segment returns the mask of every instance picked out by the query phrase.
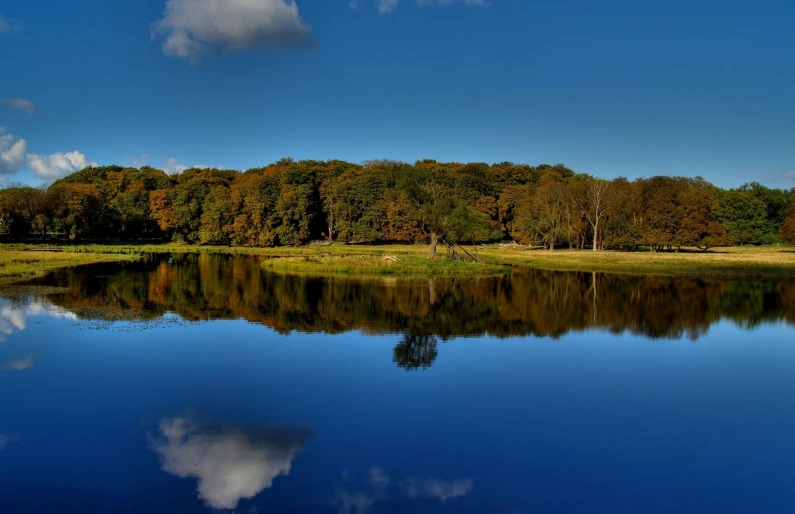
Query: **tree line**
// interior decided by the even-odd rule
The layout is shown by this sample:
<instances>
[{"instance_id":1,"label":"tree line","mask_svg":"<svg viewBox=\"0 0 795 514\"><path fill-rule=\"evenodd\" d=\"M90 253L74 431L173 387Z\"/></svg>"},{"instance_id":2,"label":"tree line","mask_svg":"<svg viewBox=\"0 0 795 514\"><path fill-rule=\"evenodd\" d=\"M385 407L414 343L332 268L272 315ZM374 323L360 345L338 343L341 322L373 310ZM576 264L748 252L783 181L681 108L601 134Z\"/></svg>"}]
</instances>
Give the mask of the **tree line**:
<instances>
[{"instance_id":1,"label":"tree line","mask_svg":"<svg viewBox=\"0 0 795 514\"><path fill-rule=\"evenodd\" d=\"M391 161L373 161L357 164L337 160L316 161L284 159L265 167L242 171L192 168L173 176L149 166L139 168L108 166L86 168L42 188L15 186L0 190L0 234L17 239L66 237L78 240L166 240L195 244L257 247L301 245L318 238L348 243L431 242L430 257L434 257L438 243L488 242L508 239L549 249L561 248L634 250L642 246L654 251L745 244L795 243L795 191L770 188L754 182L735 189L722 189L700 178L657 176L630 181L621 177L610 181L575 172L561 164L532 166L522 164L444 163L426 159L413 164Z\"/></svg>"}]
</instances>

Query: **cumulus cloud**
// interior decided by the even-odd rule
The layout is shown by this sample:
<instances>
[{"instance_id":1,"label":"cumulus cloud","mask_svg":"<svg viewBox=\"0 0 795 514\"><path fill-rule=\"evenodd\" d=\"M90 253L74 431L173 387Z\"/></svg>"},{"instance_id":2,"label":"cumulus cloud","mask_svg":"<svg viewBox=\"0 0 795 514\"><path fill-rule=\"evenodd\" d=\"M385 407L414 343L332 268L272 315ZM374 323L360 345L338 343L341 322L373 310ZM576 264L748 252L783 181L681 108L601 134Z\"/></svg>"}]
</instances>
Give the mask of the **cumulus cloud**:
<instances>
[{"instance_id":1,"label":"cumulus cloud","mask_svg":"<svg viewBox=\"0 0 795 514\"><path fill-rule=\"evenodd\" d=\"M181 478L198 478L198 494L208 507L215 509L235 509L241 500L253 498L263 490L270 487L275 477L288 475L293 461L305 445L310 433L305 430L298 430L271 428L245 428L227 427L211 430L203 430L188 418L162 419L159 426L161 435L151 443L153 450L160 455L163 470Z\"/></svg>"},{"instance_id":2,"label":"cumulus cloud","mask_svg":"<svg viewBox=\"0 0 795 514\"><path fill-rule=\"evenodd\" d=\"M473 479L460 479L448 481L437 479L427 479L409 478L403 484L404 491L407 496L412 499L422 498L423 497L437 499L441 501L463 497L469 494L473 487Z\"/></svg>"},{"instance_id":3,"label":"cumulus cloud","mask_svg":"<svg viewBox=\"0 0 795 514\"><path fill-rule=\"evenodd\" d=\"M149 159L149 155L144 153L137 157L130 158L129 160L131 164L134 168L140 168L148 165Z\"/></svg>"},{"instance_id":4,"label":"cumulus cloud","mask_svg":"<svg viewBox=\"0 0 795 514\"><path fill-rule=\"evenodd\" d=\"M301 17L295 0L166 0L164 17L153 24L153 36L164 35L163 50L166 55L194 59L216 47L229 51L239 51L259 49L270 50L309 48L316 46L311 33L311 28Z\"/></svg>"},{"instance_id":5,"label":"cumulus cloud","mask_svg":"<svg viewBox=\"0 0 795 514\"><path fill-rule=\"evenodd\" d=\"M1 103L15 109L23 110L31 114L35 114L35 107L33 102L20 98L5 98L0 100L0 104Z\"/></svg>"},{"instance_id":6,"label":"cumulus cloud","mask_svg":"<svg viewBox=\"0 0 795 514\"><path fill-rule=\"evenodd\" d=\"M5 127L0 127L0 175L13 174L27 167L38 177L47 180L56 179L89 166L96 166L97 163L89 159L84 155L77 151L47 155L32 154L28 153L27 141L7 132Z\"/></svg>"},{"instance_id":7,"label":"cumulus cloud","mask_svg":"<svg viewBox=\"0 0 795 514\"><path fill-rule=\"evenodd\" d=\"M91 166L96 166L97 163L89 159L83 154L77 151L65 153L58 152L48 155L44 155L32 154L28 155L28 165L33 173L40 178L49 180L61 178L69 174Z\"/></svg>"},{"instance_id":8,"label":"cumulus cloud","mask_svg":"<svg viewBox=\"0 0 795 514\"><path fill-rule=\"evenodd\" d=\"M11 371L22 371L26 370L30 368L34 365L34 355L30 355L22 359L8 362L3 364L0 368L4 370Z\"/></svg>"},{"instance_id":9,"label":"cumulus cloud","mask_svg":"<svg viewBox=\"0 0 795 514\"><path fill-rule=\"evenodd\" d=\"M452 5L450 4L459 3L472 6L485 6L490 4L485 0L414 0L418 5L430 7ZM399 0L378 0L377 5L378 12L381 14L388 14L394 11L397 6L398 6Z\"/></svg>"},{"instance_id":10,"label":"cumulus cloud","mask_svg":"<svg viewBox=\"0 0 795 514\"><path fill-rule=\"evenodd\" d=\"M14 135L7 132L5 127L0 127L0 174L10 174L15 173L25 166L27 155L27 142L23 139L16 138Z\"/></svg>"},{"instance_id":11,"label":"cumulus cloud","mask_svg":"<svg viewBox=\"0 0 795 514\"><path fill-rule=\"evenodd\" d=\"M188 169L188 167L180 163L176 159L172 158L165 161L164 166L164 171L168 174L177 174L182 172Z\"/></svg>"}]
</instances>

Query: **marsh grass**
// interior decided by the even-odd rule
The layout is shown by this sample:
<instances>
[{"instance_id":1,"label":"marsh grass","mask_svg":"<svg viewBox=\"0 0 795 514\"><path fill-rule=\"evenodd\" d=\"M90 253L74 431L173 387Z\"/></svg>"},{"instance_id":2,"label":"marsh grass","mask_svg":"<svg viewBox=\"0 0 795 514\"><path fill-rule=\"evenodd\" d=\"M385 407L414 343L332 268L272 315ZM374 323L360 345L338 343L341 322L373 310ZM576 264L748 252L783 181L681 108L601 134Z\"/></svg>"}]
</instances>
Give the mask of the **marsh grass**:
<instances>
[{"instance_id":1,"label":"marsh grass","mask_svg":"<svg viewBox=\"0 0 795 514\"><path fill-rule=\"evenodd\" d=\"M263 268L286 273L350 275L355 276L483 276L509 272L511 266L528 266L542 269L719 277L795 276L795 251L792 247L754 246L719 248L704 252L690 249L680 252L627 252L575 250L547 251L512 245L487 245L467 248L477 254L483 263L449 261L444 258L444 252L438 260L427 260L428 246L423 244L405 245L351 245L323 243L298 247L257 248L238 248L173 244L63 245L0 245L0 283L17 282L40 276L53 269L91 263L124 261L145 258L149 255L168 253L202 253L232 255L256 255L264 257Z\"/></svg>"},{"instance_id":2,"label":"marsh grass","mask_svg":"<svg viewBox=\"0 0 795 514\"><path fill-rule=\"evenodd\" d=\"M262 264L264 268L276 272L306 274L329 274L363 276L375 275L380 276L469 276L500 275L511 271L509 266L494 264L483 264L472 262L461 262L446 260L433 260L405 254L399 255L389 254L381 256L369 254L351 255L321 255L310 256L292 256L266 259Z\"/></svg>"},{"instance_id":3,"label":"marsh grass","mask_svg":"<svg viewBox=\"0 0 795 514\"><path fill-rule=\"evenodd\" d=\"M55 269L102 262L117 262L134 260L140 258L140 252L123 254L98 252L90 253L86 252L58 251L49 247L31 247L19 245L0 245L0 284L7 284L24 281L39 277Z\"/></svg>"}]
</instances>

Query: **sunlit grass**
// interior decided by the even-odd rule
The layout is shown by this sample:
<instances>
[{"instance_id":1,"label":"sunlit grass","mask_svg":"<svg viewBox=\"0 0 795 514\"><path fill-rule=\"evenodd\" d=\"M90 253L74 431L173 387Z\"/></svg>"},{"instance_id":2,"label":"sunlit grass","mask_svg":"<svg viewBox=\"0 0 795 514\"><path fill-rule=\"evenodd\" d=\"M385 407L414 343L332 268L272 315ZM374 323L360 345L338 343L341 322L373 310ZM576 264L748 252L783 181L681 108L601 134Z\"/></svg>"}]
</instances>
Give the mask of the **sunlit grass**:
<instances>
[{"instance_id":1,"label":"sunlit grass","mask_svg":"<svg viewBox=\"0 0 795 514\"><path fill-rule=\"evenodd\" d=\"M713 276L795 276L795 247L753 246L718 248L703 252L693 250L680 252L654 252L644 251L630 252L575 250L558 250L552 251L534 250L506 245L502 247L490 247L480 251L486 260L512 264L525 265L545 269L631 273L652 273L672 275Z\"/></svg>"},{"instance_id":2,"label":"sunlit grass","mask_svg":"<svg viewBox=\"0 0 795 514\"><path fill-rule=\"evenodd\" d=\"M106 262L116 262L133 260L138 258L140 253L129 253L124 255L113 253L91 253L67 251L52 251L55 249L44 247L39 248L15 245L0 245L0 284L6 284L28 280L42 276L55 269L93 263Z\"/></svg>"}]
</instances>

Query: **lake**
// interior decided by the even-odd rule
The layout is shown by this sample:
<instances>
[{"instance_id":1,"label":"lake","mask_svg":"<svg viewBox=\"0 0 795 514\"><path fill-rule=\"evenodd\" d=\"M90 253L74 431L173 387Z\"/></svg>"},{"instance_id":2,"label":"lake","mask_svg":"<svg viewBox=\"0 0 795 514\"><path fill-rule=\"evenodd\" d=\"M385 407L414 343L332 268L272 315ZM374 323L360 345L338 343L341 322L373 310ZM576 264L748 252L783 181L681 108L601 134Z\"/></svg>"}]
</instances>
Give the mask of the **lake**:
<instances>
[{"instance_id":1,"label":"lake","mask_svg":"<svg viewBox=\"0 0 795 514\"><path fill-rule=\"evenodd\" d=\"M363 513L444 512L524 514L553 512L664 513L795 512L795 282L756 279L742 281L562 272L516 269L511 276L467 279L365 279L276 275L262 270L259 258L203 254L177 254L135 263L90 266L60 271L22 287L5 287L0 309L0 513L200 513L224 511L243 513Z\"/></svg>"}]
</instances>

